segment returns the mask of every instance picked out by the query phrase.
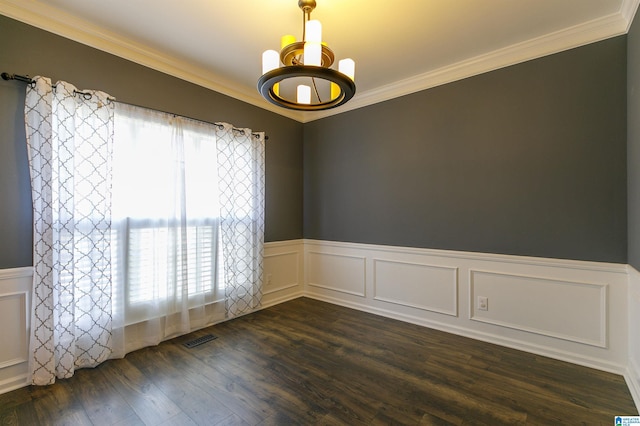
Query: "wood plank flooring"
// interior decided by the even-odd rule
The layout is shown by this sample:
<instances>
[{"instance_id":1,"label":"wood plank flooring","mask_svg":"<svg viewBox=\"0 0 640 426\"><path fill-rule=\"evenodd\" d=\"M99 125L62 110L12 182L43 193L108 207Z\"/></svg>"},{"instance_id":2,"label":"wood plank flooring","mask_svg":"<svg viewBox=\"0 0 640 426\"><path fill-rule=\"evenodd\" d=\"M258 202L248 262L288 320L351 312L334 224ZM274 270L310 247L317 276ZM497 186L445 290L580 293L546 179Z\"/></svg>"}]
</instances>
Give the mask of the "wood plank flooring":
<instances>
[{"instance_id":1,"label":"wood plank flooring","mask_svg":"<svg viewBox=\"0 0 640 426\"><path fill-rule=\"evenodd\" d=\"M0 424L139 425L383 425L390 424L457 425L612 425L614 415L637 415L637 411L622 377L393 320L305 298L300 298L151 347L128 354L124 359L108 361L94 369L78 370L73 378L45 387L27 387L0 396ZM217 339L189 350L181 344L206 334L215 334Z\"/></svg>"}]
</instances>

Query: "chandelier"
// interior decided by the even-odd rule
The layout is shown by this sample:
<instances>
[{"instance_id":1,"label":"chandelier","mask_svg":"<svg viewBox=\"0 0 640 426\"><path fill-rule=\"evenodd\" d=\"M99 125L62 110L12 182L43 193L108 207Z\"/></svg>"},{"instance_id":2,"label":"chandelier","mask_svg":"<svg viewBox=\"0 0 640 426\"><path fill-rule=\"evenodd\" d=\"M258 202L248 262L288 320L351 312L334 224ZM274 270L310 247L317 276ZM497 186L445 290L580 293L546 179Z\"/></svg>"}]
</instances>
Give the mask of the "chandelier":
<instances>
[{"instance_id":1,"label":"chandelier","mask_svg":"<svg viewBox=\"0 0 640 426\"><path fill-rule=\"evenodd\" d=\"M258 89L264 98L274 104L285 108L304 111L317 111L337 107L349 101L355 93L354 75L356 66L352 59L344 59L338 62L338 70L330 68L335 60L334 52L322 41L322 29L319 21L310 19L311 13L316 6L316 0L299 0L298 5L303 13L302 41L297 41L293 35L282 36L280 53L274 50L266 50L262 56L262 75L258 81Z\"/></svg>"}]
</instances>

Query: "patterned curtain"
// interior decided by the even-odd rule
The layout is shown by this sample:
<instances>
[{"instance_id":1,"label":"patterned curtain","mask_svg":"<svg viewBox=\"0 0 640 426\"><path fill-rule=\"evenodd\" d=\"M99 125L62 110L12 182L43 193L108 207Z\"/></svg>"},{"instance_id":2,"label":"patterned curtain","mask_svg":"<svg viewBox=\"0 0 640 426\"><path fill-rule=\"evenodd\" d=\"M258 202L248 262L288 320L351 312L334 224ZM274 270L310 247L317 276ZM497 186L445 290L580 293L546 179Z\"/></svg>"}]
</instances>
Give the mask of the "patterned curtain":
<instances>
[{"instance_id":1,"label":"patterned curtain","mask_svg":"<svg viewBox=\"0 0 640 426\"><path fill-rule=\"evenodd\" d=\"M79 91L69 83L59 82L53 87L49 78L35 77L35 83L27 88L25 115L34 215L34 269L30 353L30 382L39 385L52 384L56 378L70 377L76 368L95 366L110 356L112 319L111 298L110 218L111 156L113 133L114 103L106 93L95 91Z\"/></svg>"},{"instance_id":2,"label":"patterned curtain","mask_svg":"<svg viewBox=\"0 0 640 426\"><path fill-rule=\"evenodd\" d=\"M250 129L234 129L230 124L221 124L217 126L218 168L221 214L221 227L225 289L226 316L230 318L249 312L260 306L262 295L262 285L264 241L264 133L252 134Z\"/></svg>"}]
</instances>

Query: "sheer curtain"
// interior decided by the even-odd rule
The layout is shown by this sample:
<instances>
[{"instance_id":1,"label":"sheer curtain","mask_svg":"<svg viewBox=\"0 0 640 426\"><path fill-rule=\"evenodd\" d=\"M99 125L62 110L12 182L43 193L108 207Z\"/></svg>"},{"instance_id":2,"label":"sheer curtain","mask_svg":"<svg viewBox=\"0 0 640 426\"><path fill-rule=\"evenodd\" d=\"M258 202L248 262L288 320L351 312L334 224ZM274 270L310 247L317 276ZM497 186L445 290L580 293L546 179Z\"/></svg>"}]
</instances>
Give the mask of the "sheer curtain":
<instances>
[{"instance_id":1,"label":"sheer curtain","mask_svg":"<svg viewBox=\"0 0 640 426\"><path fill-rule=\"evenodd\" d=\"M110 244L111 220L111 159L114 105L106 93L95 91L80 92L69 83L59 82L53 87L49 78L35 77L35 83L28 87L25 105L25 117L34 211L34 280L29 363L32 383L41 385L52 384L56 378L70 377L76 368L94 366L111 356L112 339L111 270Z\"/></svg>"},{"instance_id":2,"label":"sheer curtain","mask_svg":"<svg viewBox=\"0 0 640 426\"><path fill-rule=\"evenodd\" d=\"M261 305L264 232L264 135L222 124L211 124L115 102L99 91L79 91L64 81L53 87L47 78L38 78L27 90L25 113L34 209L34 290L32 313L31 360L32 384L47 384L72 375L75 368L94 366L109 358L120 357L133 350L254 310Z\"/></svg>"},{"instance_id":3,"label":"sheer curtain","mask_svg":"<svg viewBox=\"0 0 640 426\"><path fill-rule=\"evenodd\" d=\"M114 278L117 295L116 311L124 313L125 325L136 324L138 338L128 338L130 346L124 345L124 351L151 344L221 320L220 313L229 318L255 310L261 303L264 241L264 133L254 133L249 129L236 129L228 123L212 124L121 103L116 106L113 169L113 237ZM224 300L224 311L215 305ZM118 343L116 352L123 353Z\"/></svg>"},{"instance_id":4,"label":"sheer curtain","mask_svg":"<svg viewBox=\"0 0 640 426\"><path fill-rule=\"evenodd\" d=\"M205 307L225 297L218 278L220 206L218 200L216 138L213 125L148 109L118 103L116 110L115 128L116 140L113 165L114 175L113 189L114 275L118 292L117 310L124 312L126 325L137 324L139 331L134 347L157 343L170 336L185 333L213 322L215 313Z\"/></svg>"}]
</instances>

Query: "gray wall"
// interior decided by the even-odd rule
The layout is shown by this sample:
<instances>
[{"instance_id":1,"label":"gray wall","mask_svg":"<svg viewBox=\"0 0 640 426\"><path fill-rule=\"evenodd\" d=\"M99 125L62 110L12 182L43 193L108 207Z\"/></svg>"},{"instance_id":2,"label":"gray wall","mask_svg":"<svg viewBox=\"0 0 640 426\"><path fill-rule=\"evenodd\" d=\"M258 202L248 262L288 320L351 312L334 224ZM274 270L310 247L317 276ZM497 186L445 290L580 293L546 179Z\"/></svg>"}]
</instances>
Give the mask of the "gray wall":
<instances>
[{"instance_id":1,"label":"gray wall","mask_svg":"<svg viewBox=\"0 0 640 426\"><path fill-rule=\"evenodd\" d=\"M353 111L306 124L304 130L304 237L315 239L626 263L627 259L626 188L626 36L621 36Z\"/></svg>"},{"instance_id":2,"label":"gray wall","mask_svg":"<svg viewBox=\"0 0 640 426\"><path fill-rule=\"evenodd\" d=\"M303 125L272 113L122 59L0 16L0 71L46 76L71 82L80 88L99 88L126 102L209 121L222 121L267 132L267 241L306 238L627 263L626 36L618 37ZM31 265L31 204L22 112L24 86L18 82L0 82L0 268ZM629 166L629 262L640 268L640 226L636 220L640 203L633 195L640 185L640 178ZM630 92L633 88L633 65L640 53L634 30L629 36ZM634 136L634 122L630 120L629 164L640 155L640 136ZM630 94L629 113L639 109Z\"/></svg>"},{"instance_id":3,"label":"gray wall","mask_svg":"<svg viewBox=\"0 0 640 426\"><path fill-rule=\"evenodd\" d=\"M266 215L265 238L268 242L302 238L302 145L303 125L295 121L133 63L10 19L0 15L0 72L45 76L70 82L80 89L100 89L114 96L120 101L174 113L207 121L227 121L238 127L249 127L257 131L265 131L269 137L266 148ZM24 83L0 81L0 268L27 266L32 264L32 210L23 117Z\"/></svg>"},{"instance_id":4,"label":"gray wall","mask_svg":"<svg viewBox=\"0 0 640 426\"><path fill-rule=\"evenodd\" d=\"M628 197L628 263L640 271L640 148L640 23L636 18L627 36L627 121L628 125L627 142Z\"/></svg>"}]
</instances>

